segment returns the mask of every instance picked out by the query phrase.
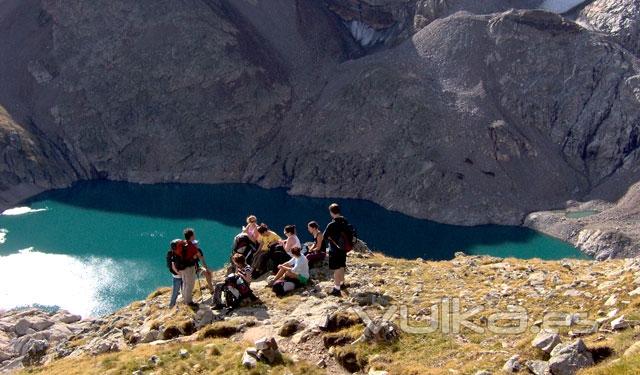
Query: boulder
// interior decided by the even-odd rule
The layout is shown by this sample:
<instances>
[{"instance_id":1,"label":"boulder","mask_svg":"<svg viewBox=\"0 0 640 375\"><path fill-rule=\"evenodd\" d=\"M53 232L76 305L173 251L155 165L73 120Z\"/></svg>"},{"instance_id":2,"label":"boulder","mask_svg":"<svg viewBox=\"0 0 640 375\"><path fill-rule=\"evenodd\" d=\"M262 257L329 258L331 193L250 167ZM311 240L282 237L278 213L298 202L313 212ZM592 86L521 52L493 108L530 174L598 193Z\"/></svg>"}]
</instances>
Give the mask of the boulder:
<instances>
[{"instance_id":1,"label":"boulder","mask_svg":"<svg viewBox=\"0 0 640 375\"><path fill-rule=\"evenodd\" d=\"M49 348L49 344L47 340L36 340L34 339L29 341L26 346L26 349L23 361L23 365L34 365L39 364L41 359L45 355L48 348Z\"/></svg>"},{"instance_id":2,"label":"boulder","mask_svg":"<svg viewBox=\"0 0 640 375\"><path fill-rule=\"evenodd\" d=\"M366 341L372 341L380 343L386 343L396 341L400 335L400 331L396 324L390 321L384 320L377 320L369 322L365 328L363 333L359 339L355 342Z\"/></svg>"},{"instance_id":3,"label":"boulder","mask_svg":"<svg viewBox=\"0 0 640 375\"><path fill-rule=\"evenodd\" d=\"M140 342L145 343L149 343L157 340L160 334L159 330L153 329L151 329L142 335L141 338Z\"/></svg>"},{"instance_id":4,"label":"boulder","mask_svg":"<svg viewBox=\"0 0 640 375\"><path fill-rule=\"evenodd\" d=\"M354 302L360 306L368 306L378 304L382 306L386 306L390 303L390 298L386 295L375 292L359 292L352 298L353 302Z\"/></svg>"},{"instance_id":5,"label":"boulder","mask_svg":"<svg viewBox=\"0 0 640 375\"><path fill-rule=\"evenodd\" d=\"M625 316L623 315L611 321L610 325L612 330L621 330L629 327L629 323L625 320Z\"/></svg>"},{"instance_id":6,"label":"boulder","mask_svg":"<svg viewBox=\"0 0 640 375\"><path fill-rule=\"evenodd\" d=\"M282 326L279 330L278 334L283 337L289 337L295 334L298 330L300 326L300 324L299 320L295 319L288 319Z\"/></svg>"},{"instance_id":7,"label":"boulder","mask_svg":"<svg viewBox=\"0 0 640 375\"><path fill-rule=\"evenodd\" d=\"M537 348L547 353L551 353L551 352L557 345L561 343L561 340L559 334L551 332L545 330L541 330L531 343L532 346Z\"/></svg>"},{"instance_id":8,"label":"boulder","mask_svg":"<svg viewBox=\"0 0 640 375\"><path fill-rule=\"evenodd\" d=\"M189 353L188 350L183 348L184 349L180 349L179 354L180 358L184 358L182 359L189 357Z\"/></svg>"},{"instance_id":9,"label":"boulder","mask_svg":"<svg viewBox=\"0 0 640 375\"><path fill-rule=\"evenodd\" d=\"M195 322L197 329L199 329L206 325L207 325L213 322L215 318L213 311L210 306L205 305L201 305L195 315Z\"/></svg>"},{"instance_id":10,"label":"boulder","mask_svg":"<svg viewBox=\"0 0 640 375\"><path fill-rule=\"evenodd\" d=\"M247 352L245 351L242 357L241 361L242 365L246 368L255 368L257 365L257 359L252 356Z\"/></svg>"},{"instance_id":11,"label":"boulder","mask_svg":"<svg viewBox=\"0 0 640 375\"><path fill-rule=\"evenodd\" d=\"M548 362L540 360L530 360L525 362L525 365L533 375L551 375Z\"/></svg>"},{"instance_id":12,"label":"boulder","mask_svg":"<svg viewBox=\"0 0 640 375\"><path fill-rule=\"evenodd\" d=\"M80 315L72 314L61 314L58 318L59 321L66 324L71 324L77 322L81 320L81 316Z\"/></svg>"},{"instance_id":13,"label":"boulder","mask_svg":"<svg viewBox=\"0 0 640 375\"><path fill-rule=\"evenodd\" d=\"M521 369L520 356L518 355L514 355L508 359L503 366L503 371L507 373L512 373L517 372Z\"/></svg>"},{"instance_id":14,"label":"boulder","mask_svg":"<svg viewBox=\"0 0 640 375\"><path fill-rule=\"evenodd\" d=\"M36 319L32 321L31 322L31 328L35 330L36 331L42 331L54 325L54 321L53 321L49 319L44 319L40 318L42 319Z\"/></svg>"},{"instance_id":15,"label":"boulder","mask_svg":"<svg viewBox=\"0 0 640 375\"><path fill-rule=\"evenodd\" d=\"M26 319L21 319L15 324L14 329L14 331L18 337L26 335L31 327L31 322Z\"/></svg>"},{"instance_id":16,"label":"boulder","mask_svg":"<svg viewBox=\"0 0 640 375\"><path fill-rule=\"evenodd\" d=\"M633 344L627 349L625 351L623 354L624 357L628 357L638 355L640 355L640 341L638 341Z\"/></svg>"},{"instance_id":17,"label":"boulder","mask_svg":"<svg viewBox=\"0 0 640 375\"><path fill-rule=\"evenodd\" d=\"M89 343L87 347L89 352L94 355L110 352L114 352L119 350L119 346L118 346L117 342L107 339L103 339L98 337L93 340Z\"/></svg>"},{"instance_id":18,"label":"boulder","mask_svg":"<svg viewBox=\"0 0 640 375\"><path fill-rule=\"evenodd\" d=\"M617 303L617 296L614 294L613 294L605 301L604 305L607 306L615 306Z\"/></svg>"},{"instance_id":19,"label":"boulder","mask_svg":"<svg viewBox=\"0 0 640 375\"><path fill-rule=\"evenodd\" d=\"M550 353L551 357L549 361L549 368L551 373L555 375L574 375L581 369L585 367L592 366L594 362L592 354L588 350L584 343L580 338L570 343L557 345Z\"/></svg>"}]
</instances>

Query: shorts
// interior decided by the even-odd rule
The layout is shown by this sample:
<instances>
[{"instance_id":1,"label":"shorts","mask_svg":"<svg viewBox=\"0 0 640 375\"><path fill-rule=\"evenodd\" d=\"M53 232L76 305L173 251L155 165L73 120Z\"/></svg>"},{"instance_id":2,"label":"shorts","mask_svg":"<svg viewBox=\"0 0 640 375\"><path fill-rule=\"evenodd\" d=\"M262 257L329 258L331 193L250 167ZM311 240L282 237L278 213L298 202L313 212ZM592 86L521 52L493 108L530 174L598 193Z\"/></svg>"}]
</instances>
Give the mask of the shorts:
<instances>
[{"instance_id":1,"label":"shorts","mask_svg":"<svg viewBox=\"0 0 640 375\"><path fill-rule=\"evenodd\" d=\"M335 270L346 267L346 252L342 250L330 250L328 256L329 254L329 267L331 270Z\"/></svg>"},{"instance_id":2,"label":"shorts","mask_svg":"<svg viewBox=\"0 0 640 375\"><path fill-rule=\"evenodd\" d=\"M300 279L296 278L288 277L288 276L284 278L284 281L287 282L293 283L295 288L299 288L303 286L303 284Z\"/></svg>"}]
</instances>

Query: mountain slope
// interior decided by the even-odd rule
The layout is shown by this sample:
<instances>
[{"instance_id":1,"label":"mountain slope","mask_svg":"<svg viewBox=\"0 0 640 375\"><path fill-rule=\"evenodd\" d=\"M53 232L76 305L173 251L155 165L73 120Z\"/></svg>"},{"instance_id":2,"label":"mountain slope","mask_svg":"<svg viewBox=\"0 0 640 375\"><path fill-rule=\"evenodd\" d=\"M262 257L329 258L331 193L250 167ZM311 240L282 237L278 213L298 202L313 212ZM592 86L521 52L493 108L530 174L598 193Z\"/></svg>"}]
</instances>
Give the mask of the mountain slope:
<instances>
[{"instance_id":1,"label":"mountain slope","mask_svg":"<svg viewBox=\"0 0 640 375\"><path fill-rule=\"evenodd\" d=\"M640 70L637 57L609 35L591 31L552 13L529 10L501 11L513 7L538 7L539 1L495 1L484 3L461 1L249 1L231 0L132 2L102 0L91 5L32 0L0 0L0 50L16 52L0 56L0 104L33 142L38 164L25 152L4 159L0 185L0 206L4 207L35 191L67 185L79 179L102 178L143 182L249 182L268 187L283 186L298 194L365 198L412 215L452 223L520 223L528 212L562 207L568 199L618 199L640 176L637 164L640 144ZM12 133L3 126L6 145Z\"/></svg>"}]
</instances>

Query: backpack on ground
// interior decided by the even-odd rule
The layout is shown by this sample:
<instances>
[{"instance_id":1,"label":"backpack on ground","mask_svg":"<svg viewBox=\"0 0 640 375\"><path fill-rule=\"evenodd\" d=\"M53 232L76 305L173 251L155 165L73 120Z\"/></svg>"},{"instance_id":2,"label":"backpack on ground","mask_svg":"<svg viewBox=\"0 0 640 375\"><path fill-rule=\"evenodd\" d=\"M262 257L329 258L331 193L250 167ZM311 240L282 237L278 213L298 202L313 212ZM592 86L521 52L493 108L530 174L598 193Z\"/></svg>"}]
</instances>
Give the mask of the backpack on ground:
<instances>
[{"instance_id":1,"label":"backpack on ground","mask_svg":"<svg viewBox=\"0 0 640 375\"><path fill-rule=\"evenodd\" d=\"M241 281L239 276L232 274L227 277L223 290L225 306L231 309L237 308L244 299L251 296L252 292L249 286L243 280Z\"/></svg>"}]
</instances>

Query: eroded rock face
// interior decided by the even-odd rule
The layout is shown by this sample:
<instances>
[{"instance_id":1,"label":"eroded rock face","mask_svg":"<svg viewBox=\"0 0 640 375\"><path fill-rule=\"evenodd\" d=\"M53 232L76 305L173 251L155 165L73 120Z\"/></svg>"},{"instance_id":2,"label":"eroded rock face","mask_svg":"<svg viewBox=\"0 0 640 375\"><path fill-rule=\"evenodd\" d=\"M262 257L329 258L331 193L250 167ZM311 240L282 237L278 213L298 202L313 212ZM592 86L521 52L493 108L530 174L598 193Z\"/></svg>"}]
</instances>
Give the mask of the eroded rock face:
<instances>
[{"instance_id":1,"label":"eroded rock face","mask_svg":"<svg viewBox=\"0 0 640 375\"><path fill-rule=\"evenodd\" d=\"M0 164L0 208L45 188L64 186L79 179L102 178L140 182L246 182L268 187L285 187L298 194L363 198L414 216L461 224L501 223L518 225L526 213L563 206L565 201L587 196L617 198L638 176L640 77L637 58L606 36L591 32L560 16L541 11L521 10L482 15L511 7L537 7L536 1L339 1L271 2L221 1L153 2L102 1L91 7L48 1L3 0L0 23L8 32L0 34L0 49L23 51L0 57L0 104L8 114L0 130L3 160ZM404 23L392 43L348 62L354 40L343 23L361 20L377 32Z\"/></svg>"}]
</instances>

